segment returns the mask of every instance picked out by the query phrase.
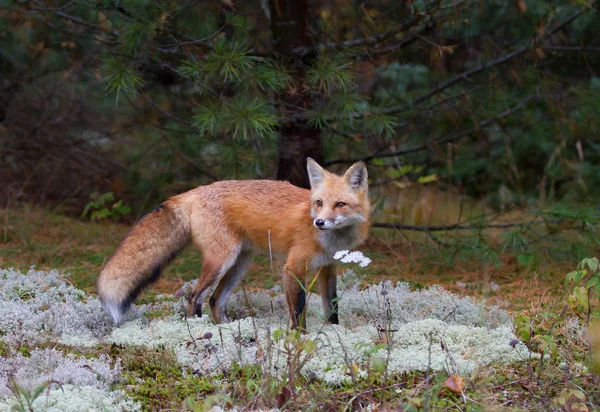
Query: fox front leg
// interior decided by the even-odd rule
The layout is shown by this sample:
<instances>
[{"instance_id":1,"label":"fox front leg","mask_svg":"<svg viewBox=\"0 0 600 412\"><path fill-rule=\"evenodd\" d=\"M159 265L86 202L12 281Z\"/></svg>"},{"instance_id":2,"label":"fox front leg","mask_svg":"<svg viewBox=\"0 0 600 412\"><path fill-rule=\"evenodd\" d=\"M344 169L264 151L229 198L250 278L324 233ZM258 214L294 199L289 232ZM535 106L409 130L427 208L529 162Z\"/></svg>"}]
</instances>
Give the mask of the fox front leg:
<instances>
[{"instance_id":1,"label":"fox front leg","mask_svg":"<svg viewBox=\"0 0 600 412\"><path fill-rule=\"evenodd\" d=\"M319 286L319 290L323 304L325 317L330 324L339 324L338 309L337 286L336 284L337 280L335 266L331 265L321 267L318 278Z\"/></svg>"},{"instance_id":2,"label":"fox front leg","mask_svg":"<svg viewBox=\"0 0 600 412\"><path fill-rule=\"evenodd\" d=\"M284 277L284 290L288 307L289 319L289 325L290 329L295 329L306 330L306 295L305 276L301 275L303 269L294 268L294 266L288 263L285 268Z\"/></svg>"}]
</instances>

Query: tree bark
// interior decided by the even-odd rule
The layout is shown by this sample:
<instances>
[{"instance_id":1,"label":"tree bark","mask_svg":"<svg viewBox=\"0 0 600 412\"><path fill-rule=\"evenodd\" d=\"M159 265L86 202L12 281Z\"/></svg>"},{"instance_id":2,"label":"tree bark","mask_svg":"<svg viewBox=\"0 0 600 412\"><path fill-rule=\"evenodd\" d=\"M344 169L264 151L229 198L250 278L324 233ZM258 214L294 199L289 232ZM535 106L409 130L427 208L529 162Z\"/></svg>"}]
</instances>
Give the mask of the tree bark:
<instances>
[{"instance_id":1,"label":"tree bark","mask_svg":"<svg viewBox=\"0 0 600 412\"><path fill-rule=\"evenodd\" d=\"M287 127L285 126L281 127L278 142L278 146L279 162L277 174L277 180L286 180L299 187L310 188L306 164L307 157L311 157L322 165L324 159L323 152L322 138L319 131L314 129L309 129L298 124Z\"/></svg>"},{"instance_id":2,"label":"tree bark","mask_svg":"<svg viewBox=\"0 0 600 412\"><path fill-rule=\"evenodd\" d=\"M307 62L311 55L313 49L312 40L308 34L309 20L309 9L307 0L270 0L271 23L274 52L289 57L292 63L293 86L281 97L282 103L282 118L299 118L294 115L311 106L310 96L303 94L302 83ZM306 167L306 158L311 157L321 164L324 160L322 139L320 130L309 128L303 120L296 120L283 124L280 129L278 146L279 160L277 175L277 179L286 180L295 185L302 187L309 188L309 182Z\"/></svg>"}]
</instances>

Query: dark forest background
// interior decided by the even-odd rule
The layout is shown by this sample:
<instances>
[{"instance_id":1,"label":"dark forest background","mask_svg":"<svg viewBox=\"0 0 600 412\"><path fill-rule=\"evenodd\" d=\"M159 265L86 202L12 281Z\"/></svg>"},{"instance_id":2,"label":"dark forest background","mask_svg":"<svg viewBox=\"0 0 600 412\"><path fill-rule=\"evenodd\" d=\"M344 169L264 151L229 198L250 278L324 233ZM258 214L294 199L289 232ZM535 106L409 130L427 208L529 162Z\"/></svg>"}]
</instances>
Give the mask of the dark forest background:
<instances>
[{"instance_id":1,"label":"dark forest background","mask_svg":"<svg viewBox=\"0 0 600 412\"><path fill-rule=\"evenodd\" d=\"M308 155L337 172L360 158L368 163L375 210L380 226L435 231L427 211L444 204L452 210L453 219L438 219L438 224L516 228L515 236L525 235L521 225L534 220L585 231L596 226L600 179L600 13L596 1L498 0L332 1L273 0L249 1L42 1L0 1L0 13L0 199L4 208L25 202L48 206L55 211L115 218L131 221L172 194L221 179L278 178L306 187L305 159ZM527 212L516 221L497 223L501 215L516 210ZM523 248L529 240L510 238Z\"/></svg>"}]
</instances>

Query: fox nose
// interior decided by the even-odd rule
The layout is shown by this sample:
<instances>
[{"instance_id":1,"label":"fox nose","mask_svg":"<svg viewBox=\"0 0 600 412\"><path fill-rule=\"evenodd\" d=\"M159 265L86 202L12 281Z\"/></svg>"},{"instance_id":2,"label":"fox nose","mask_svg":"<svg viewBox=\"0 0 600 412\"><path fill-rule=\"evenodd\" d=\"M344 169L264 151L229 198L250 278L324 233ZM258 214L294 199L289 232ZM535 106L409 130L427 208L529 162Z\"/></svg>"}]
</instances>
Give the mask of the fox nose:
<instances>
[{"instance_id":1,"label":"fox nose","mask_svg":"<svg viewBox=\"0 0 600 412\"><path fill-rule=\"evenodd\" d=\"M322 219L317 219L315 220L315 224L317 227L321 227L325 225L325 221Z\"/></svg>"}]
</instances>

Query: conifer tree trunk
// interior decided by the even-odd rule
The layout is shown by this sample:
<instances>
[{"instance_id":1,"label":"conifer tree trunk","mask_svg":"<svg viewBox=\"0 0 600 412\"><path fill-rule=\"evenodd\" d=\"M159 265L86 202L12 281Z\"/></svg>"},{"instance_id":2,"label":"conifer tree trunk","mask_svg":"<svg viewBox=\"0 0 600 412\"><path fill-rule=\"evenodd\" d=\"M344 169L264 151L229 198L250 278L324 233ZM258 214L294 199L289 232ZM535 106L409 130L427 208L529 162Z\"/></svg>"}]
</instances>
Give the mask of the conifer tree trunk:
<instances>
[{"instance_id":1,"label":"conifer tree trunk","mask_svg":"<svg viewBox=\"0 0 600 412\"><path fill-rule=\"evenodd\" d=\"M302 82L306 64L312 53L312 41L308 35L309 17L308 2L304 0L270 0L270 6L274 51L292 58L293 80L294 87L290 88L282 97L281 114L283 118L290 119L301 113L302 109L310 107L310 96L303 93ZM306 168L306 158L311 157L321 164L324 159L322 138L319 130L309 128L302 120L288 120L283 122L279 132L278 143L279 165L278 163L277 179L286 180L297 186L308 188L309 184Z\"/></svg>"}]
</instances>

